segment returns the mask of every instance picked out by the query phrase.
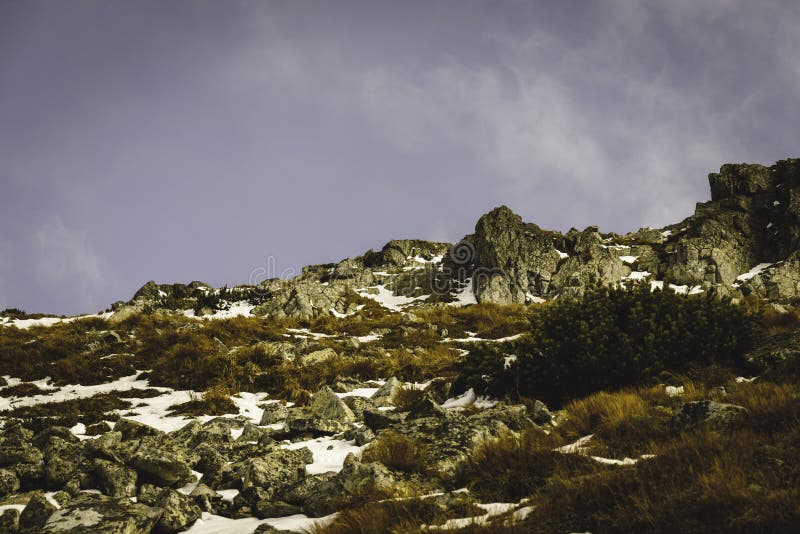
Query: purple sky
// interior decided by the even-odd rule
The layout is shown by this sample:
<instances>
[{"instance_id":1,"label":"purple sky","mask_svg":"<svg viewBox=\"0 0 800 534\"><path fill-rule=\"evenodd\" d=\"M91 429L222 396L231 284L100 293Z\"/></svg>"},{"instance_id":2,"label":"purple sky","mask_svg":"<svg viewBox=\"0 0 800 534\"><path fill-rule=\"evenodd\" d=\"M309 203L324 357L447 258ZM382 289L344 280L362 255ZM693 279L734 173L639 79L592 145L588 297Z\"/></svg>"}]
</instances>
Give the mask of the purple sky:
<instances>
[{"instance_id":1,"label":"purple sky","mask_svg":"<svg viewBox=\"0 0 800 534\"><path fill-rule=\"evenodd\" d=\"M246 283L250 273L274 256L279 270L354 256L394 238L413 237L453 241L470 232L480 214L505 203L528 220L558 231L597 223L603 230L621 232L676 222L693 212L694 202L709 199L706 176L724 162L767 162L800 155L800 6L796 1L603 1L502 1L79 1L0 0L0 306L58 313L94 312L130 295L146 281L183 282L199 279L216 285Z\"/></svg>"}]
</instances>

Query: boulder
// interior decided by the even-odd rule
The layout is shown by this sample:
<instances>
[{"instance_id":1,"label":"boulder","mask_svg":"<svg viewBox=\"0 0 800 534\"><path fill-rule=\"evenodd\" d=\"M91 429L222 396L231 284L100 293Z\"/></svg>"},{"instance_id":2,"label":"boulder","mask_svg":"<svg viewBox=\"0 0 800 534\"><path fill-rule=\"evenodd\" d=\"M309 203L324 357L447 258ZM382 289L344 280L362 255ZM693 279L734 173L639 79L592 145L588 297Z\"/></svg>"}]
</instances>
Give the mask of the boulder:
<instances>
[{"instance_id":1,"label":"boulder","mask_svg":"<svg viewBox=\"0 0 800 534\"><path fill-rule=\"evenodd\" d=\"M99 487L105 494L115 498L130 497L136 496L137 492L137 474L135 470L103 459L95 459L94 464L94 469Z\"/></svg>"},{"instance_id":2,"label":"boulder","mask_svg":"<svg viewBox=\"0 0 800 534\"><path fill-rule=\"evenodd\" d=\"M42 491L34 491L27 504L20 514L19 521L19 530L21 534L37 534L41 532L53 512L56 511L56 507L47 499Z\"/></svg>"},{"instance_id":3,"label":"boulder","mask_svg":"<svg viewBox=\"0 0 800 534\"><path fill-rule=\"evenodd\" d=\"M320 364L337 357L336 351L330 348L324 348L299 356L296 361L302 365L315 365Z\"/></svg>"},{"instance_id":4,"label":"boulder","mask_svg":"<svg viewBox=\"0 0 800 534\"><path fill-rule=\"evenodd\" d=\"M280 402L273 403L270 403L263 406L264 411L259 425L267 425L279 423L285 420L289 411L286 405Z\"/></svg>"},{"instance_id":5,"label":"boulder","mask_svg":"<svg viewBox=\"0 0 800 534\"><path fill-rule=\"evenodd\" d=\"M747 415L747 410L743 407L736 405L706 400L685 403L677 414L673 418L673 424L677 429L682 430L690 429L702 424L707 424L717 428L728 428L734 425Z\"/></svg>"},{"instance_id":6,"label":"boulder","mask_svg":"<svg viewBox=\"0 0 800 534\"><path fill-rule=\"evenodd\" d=\"M15 508L7 508L0 516L0 533L5 534L13 534L18 532L19 528L19 522L20 512Z\"/></svg>"},{"instance_id":7,"label":"boulder","mask_svg":"<svg viewBox=\"0 0 800 534\"><path fill-rule=\"evenodd\" d=\"M15 472L7 469L0 469L0 498L16 493L20 488L20 481Z\"/></svg>"},{"instance_id":8,"label":"boulder","mask_svg":"<svg viewBox=\"0 0 800 534\"><path fill-rule=\"evenodd\" d=\"M241 474L243 489L254 487L265 491L268 499L286 490L304 479L306 474L305 466L313 461L313 455L306 447L295 450L280 449L262 458L251 458L244 461L238 470Z\"/></svg>"},{"instance_id":9,"label":"boulder","mask_svg":"<svg viewBox=\"0 0 800 534\"><path fill-rule=\"evenodd\" d=\"M102 495L90 493L83 493L70 501L66 506L52 513L39 531L43 534L94 534L98 533L109 534L150 534L163 511L141 504L133 503L127 499L115 499Z\"/></svg>"},{"instance_id":10,"label":"boulder","mask_svg":"<svg viewBox=\"0 0 800 534\"><path fill-rule=\"evenodd\" d=\"M192 525L201 517L202 513L201 509L196 505L190 497L176 491L169 489L163 492L156 505L159 508L163 511L156 524L153 532L157 534L171 534L183 531L187 529Z\"/></svg>"},{"instance_id":11,"label":"boulder","mask_svg":"<svg viewBox=\"0 0 800 534\"><path fill-rule=\"evenodd\" d=\"M392 405L396 394L402 389L403 385L396 377L391 377L372 395L371 399L375 405L379 407Z\"/></svg>"}]
</instances>

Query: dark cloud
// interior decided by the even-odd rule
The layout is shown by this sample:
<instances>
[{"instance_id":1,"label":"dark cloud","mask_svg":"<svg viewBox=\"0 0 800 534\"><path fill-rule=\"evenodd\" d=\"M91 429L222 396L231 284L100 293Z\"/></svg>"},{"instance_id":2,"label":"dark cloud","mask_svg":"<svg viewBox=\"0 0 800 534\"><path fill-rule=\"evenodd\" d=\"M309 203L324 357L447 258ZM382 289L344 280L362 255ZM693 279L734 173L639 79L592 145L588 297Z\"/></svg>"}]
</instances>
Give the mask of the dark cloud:
<instances>
[{"instance_id":1,"label":"dark cloud","mask_svg":"<svg viewBox=\"0 0 800 534\"><path fill-rule=\"evenodd\" d=\"M558 230L598 223L605 230L624 231L676 221L692 212L694 202L708 197L705 175L727 161L769 162L794 155L800 127L799 11L796 3L675 0L669 2L617 0L594 5L583 2L475 1L433 2L195 2L3 2L0 11L0 305L63 313L88 312L129 296L146 280L242 283L272 255L277 270L354 255L398 236L454 240L470 231L478 215L504 202L530 220Z\"/></svg>"}]
</instances>

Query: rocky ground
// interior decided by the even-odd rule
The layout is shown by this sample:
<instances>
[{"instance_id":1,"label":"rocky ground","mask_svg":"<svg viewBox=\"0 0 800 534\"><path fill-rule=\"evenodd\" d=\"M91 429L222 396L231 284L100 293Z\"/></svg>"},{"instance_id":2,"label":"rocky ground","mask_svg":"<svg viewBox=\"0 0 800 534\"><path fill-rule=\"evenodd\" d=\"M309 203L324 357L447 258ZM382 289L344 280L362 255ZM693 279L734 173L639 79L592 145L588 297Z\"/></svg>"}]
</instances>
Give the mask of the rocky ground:
<instances>
[{"instance_id":1,"label":"rocky ground","mask_svg":"<svg viewBox=\"0 0 800 534\"><path fill-rule=\"evenodd\" d=\"M94 316L63 318L4 311L0 321L0 532L214 533L219 532L412 532L424 530L527 532L666 530L665 524L688 530L792 530L800 519L795 444L800 417L797 377L800 277L796 258L800 237L800 160L785 160L772 166L728 165L709 177L713 199L680 224L622 235L600 233L596 228L561 233L542 230L502 207L482 216L473 232L457 245L410 240L391 241L380 251L328 265L308 266L293 280L259 279L243 287L215 289L201 282L167 285L147 284L132 298ZM740 367L669 370L642 384L549 406L520 391L489 398L458 382L465 357L480 350L495 353L502 367L513 368L531 333L531 320L553 301L580 297L597 285L645 284L700 298L719 296L756 309L760 338ZM720 516L712 526L692 521L713 511Z\"/></svg>"}]
</instances>

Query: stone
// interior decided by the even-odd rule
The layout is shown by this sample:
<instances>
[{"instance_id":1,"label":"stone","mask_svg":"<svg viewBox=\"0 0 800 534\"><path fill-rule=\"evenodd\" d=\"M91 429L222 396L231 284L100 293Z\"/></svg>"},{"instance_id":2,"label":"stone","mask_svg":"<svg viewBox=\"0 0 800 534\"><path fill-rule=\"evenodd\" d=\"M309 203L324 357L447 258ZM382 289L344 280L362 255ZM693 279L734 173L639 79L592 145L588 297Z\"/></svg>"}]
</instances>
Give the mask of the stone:
<instances>
[{"instance_id":1,"label":"stone","mask_svg":"<svg viewBox=\"0 0 800 534\"><path fill-rule=\"evenodd\" d=\"M244 461L238 470L241 474L242 485L244 489L254 487L265 491L268 500L303 480L306 474L305 466L313 461L313 456L307 447L294 450L280 449L261 458L251 458Z\"/></svg>"},{"instance_id":2,"label":"stone","mask_svg":"<svg viewBox=\"0 0 800 534\"><path fill-rule=\"evenodd\" d=\"M533 407L531 411L531 418L533 422L539 425L543 425L552 422L553 417L545 404L541 400L536 400Z\"/></svg>"},{"instance_id":3,"label":"stone","mask_svg":"<svg viewBox=\"0 0 800 534\"><path fill-rule=\"evenodd\" d=\"M270 403L263 406L264 411L259 425L269 425L279 423L284 421L288 414L288 409L285 404L278 402Z\"/></svg>"},{"instance_id":4,"label":"stone","mask_svg":"<svg viewBox=\"0 0 800 534\"><path fill-rule=\"evenodd\" d=\"M424 417L434 417L443 416L446 412L428 393L424 393L424 395L411 406L407 418L412 419Z\"/></svg>"},{"instance_id":5,"label":"stone","mask_svg":"<svg viewBox=\"0 0 800 534\"><path fill-rule=\"evenodd\" d=\"M20 488L20 481L15 472L5 469L0 468L0 498L16 493Z\"/></svg>"},{"instance_id":6,"label":"stone","mask_svg":"<svg viewBox=\"0 0 800 534\"><path fill-rule=\"evenodd\" d=\"M392 377L383 384L372 396L371 399L375 405L379 407L392 405L396 395L403 387L402 383L395 377Z\"/></svg>"},{"instance_id":7,"label":"stone","mask_svg":"<svg viewBox=\"0 0 800 534\"><path fill-rule=\"evenodd\" d=\"M126 499L114 499L104 495L89 493L83 493L73 499L64 507L52 513L39 532L43 534L150 534L163 511L141 504L133 503Z\"/></svg>"},{"instance_id":8,"label":"stone","mask_svg":"<svg viewBox=\"0 0 800 534\"><path fill-rule=\"evenodd\" d=\"M22 511L19 518L19 530L21 534L25 534L29 533L34 534L41 532L51 515L57 508L45 498L44 492L40 491L36 491L31 494L30 500Z\"/></svg>"},{"instance_id":9,"label":"stone","mask_svg":"<svg viewBox=\"0 0 800 534\"><path fill-rule=\"evenodd\" d=\"M116 423L113 431L121 433L121 437L123 441L138 439L148 436L155 437L165 434L159 430L147 425L130 419L120 418Z\"/></svg>"},{"instance_id":10,"label":"stone","mask_svg":"<svg viewBox=\"0 0 800 534\"><path fill-rule=\"evenodd\" d=\"M143 441L131 458L129 463L143 480L150 481L160 486L181 486L193 481L195 478L188 464L192 463L190 455L182 453L178 450L168 450L160 446L156 441Z\"/></svg>"},{"instance_id":11,"label":"stone","mask_svg":"<svg viewBox=\"0 0 800 534\"><path fill-rule=\"evenodd\" d=\"M297 361L302 365L315 365L320 364L337 357L337 352L329 347L298 356Z\"/></svg>"},{"instance_id":12,"label":"stone","mask_svg":"<svg viewBox=\"0 0 800 534\"><path fill-rule=\"evenodd\" d=\"M342 400L354 414L357 419L363 419L363 412L368 409L372 409L376 408L374 401L372 399L355 395L342 397Z\"/></svg>"},{"instance_id":13,"label":"stone","mask_svg":"<svg viewBox=\"0 0 800 534\"><path fill-rule=\"evenodd\" d=\"M747 410L743 407L735 405L706 400L685 403L677 414L673 418L673 425L680 430L685 430L693 428L701 424L708 424L713 427L723 429L733 426L746 416Z\"/></svg>"},{"instance_id":14,"label":"stone","mask_svg":"<svg viewBox=\"0 0 800 534\"><path fill-rule=\"evenodd\" d=\"M355 416L348 406L327 386L323 386L311 399L310 410L316 415L323 419L336 421L342 423L352 423L356 421Z\"/></svg>"},{"instance_id":15,"label":"stone","mask_svg":"<svg viewBox=\"0 0 800 534\"><path fill-rule=\"evenodd\" d=\"M363 415L364 423L368 428L375 432L388 428L403 421L405 419L402 415L387 411L381 411L377 409L369 409L364 411Z\"/></svg>"},{"instance_id":16,"label":"stone","mask_svg":"<svg viewBox=\"0 0 800 534\"><path fill-rule=\"evenodd\" d=\"M14 508L7 508L0 516L0 533L5 534L13 534L18 532L19 528L19 523L20 511Z\"/></svg>"},{"instance_id":17,"label":"stone","mask_svg":"<svg viewBox=\"0 0 800 534\"><path fill-rule=\"evenodd\" d=\"M133 497L137 495L137 474L135 470L103 459L94 459L94 467L99 487L105 494L115 498L128 497Z\"/></svg>"},{"instance_id":18,"label":"stone","mask_svg":"<svg viewBox=\"0 0 800 534\"><path fill-rule=\"evenodd\" d=\"M190 497L176 491L169 489L163 492L157 503L157 507L163 511L155 526L154 532L158 534L171 534L183 531L190 527L201 517L202 513L201 509L194 503Z\"/></svg>"}]
</instances>

